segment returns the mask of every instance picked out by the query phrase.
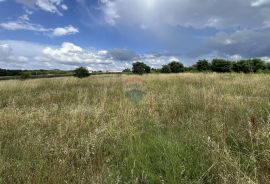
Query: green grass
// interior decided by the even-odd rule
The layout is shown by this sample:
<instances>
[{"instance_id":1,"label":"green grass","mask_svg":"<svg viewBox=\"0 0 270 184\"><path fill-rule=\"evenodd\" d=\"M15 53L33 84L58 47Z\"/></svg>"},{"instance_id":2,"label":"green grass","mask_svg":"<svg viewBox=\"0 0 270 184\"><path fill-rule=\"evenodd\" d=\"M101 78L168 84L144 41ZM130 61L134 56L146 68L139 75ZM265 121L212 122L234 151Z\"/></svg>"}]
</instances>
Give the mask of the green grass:
<instances>
[{"instance_id":1,"label":"green grass","mask_svg":"<svg viewBox=\"0 0 270 184\"><path fill-rule=\"evenodd\" d=\"M84 79L77 79L72 77L49 79L40 79L21 81L0 81L0 183L139 183L194 183L198 184L211 183L268 183L270 177L270 75L262 74L186 74L132 76L128 75L104 75L94 76Z\"/></svg>"}]
</instances>

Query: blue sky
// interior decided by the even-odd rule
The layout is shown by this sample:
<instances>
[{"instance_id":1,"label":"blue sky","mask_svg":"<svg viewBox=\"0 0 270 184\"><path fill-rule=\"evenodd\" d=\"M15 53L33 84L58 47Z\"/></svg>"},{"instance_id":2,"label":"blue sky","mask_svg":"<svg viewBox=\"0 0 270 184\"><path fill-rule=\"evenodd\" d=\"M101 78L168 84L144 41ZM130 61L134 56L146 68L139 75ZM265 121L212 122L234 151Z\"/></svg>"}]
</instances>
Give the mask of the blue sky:
<instances>
[{"instance_id":1,"label":"blue sky","mask_svg":"<svg viewBox=\"0 0 270 184\"><path fill-rule=\"evenodd\" d=\"M154 67L159 67L173 60L180 61L186 65L193 65L198 59L219 57L236 60L243 58L258 57L268 61L270 56L270 0L147 0L0 0L0 68L23 69L72 69L82 65L92 70L113 70L118 71L126 68L130 68L133 62L142 61Z\"/></svg>"}]
</instances>

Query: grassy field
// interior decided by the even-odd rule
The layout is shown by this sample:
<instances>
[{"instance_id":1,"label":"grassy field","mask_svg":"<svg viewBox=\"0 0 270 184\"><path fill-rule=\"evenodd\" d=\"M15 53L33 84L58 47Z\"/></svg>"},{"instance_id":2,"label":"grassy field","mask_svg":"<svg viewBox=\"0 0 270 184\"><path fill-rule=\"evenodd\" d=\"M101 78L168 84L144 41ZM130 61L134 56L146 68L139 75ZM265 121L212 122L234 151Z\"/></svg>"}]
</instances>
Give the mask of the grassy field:
<instances>
[{"instance_id":1,"label":"grassy field","mask_svg":"<svg viewBox=\"0 0 270 184\"><path fill-rule=\"evenodd\" d=\"M21 81L0 81L0 183L139 183L181 183L185 184L192 183L243 183L270 183L270 75L258 74L186 74L132 76L118 75L106 75L94 76L84 79L77 79L72 77L49 79L40 79Z\"/></svg>"}]
</instances>

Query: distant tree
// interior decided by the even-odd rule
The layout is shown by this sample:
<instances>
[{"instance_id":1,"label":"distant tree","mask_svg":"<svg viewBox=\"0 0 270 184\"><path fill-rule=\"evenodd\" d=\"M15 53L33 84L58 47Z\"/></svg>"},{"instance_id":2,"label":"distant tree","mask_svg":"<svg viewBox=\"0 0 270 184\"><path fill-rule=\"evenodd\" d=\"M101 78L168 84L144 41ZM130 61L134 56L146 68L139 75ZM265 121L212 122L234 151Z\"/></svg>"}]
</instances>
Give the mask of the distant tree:
<instances>
[{"instance_id":1,"label":"distant tree","mask_svg":"<svg viewBox=\"0 0 270 184\"><path fill-rule=\"evenodd\" d=\"M128 68L125 69L121 72L126 73L130 73L132 71Z\"/></svg>"},{"instance_id":2,"label":"distant tree","mask_svg":"<svg viewBox=\"0 0 270 184\"><path fill-rule=\"evenodd\" d=\"M198 70L197 69L197 65L195 64L196 65L188 66L189 67L184 67L184 71L187 72L197 72Z\"/></svg>"},{"instance_id":3,"label":"distant tree","mask_svg":"<svg viewBox=\"0 0 270 184\"><path fill-rule=\"evenodd\" d=\"M23 72L21 75L21 79L25 80L31 78L31 76L32 76L30 72Z\"/></svg>"},{"instance_id":4,"label":"distant tree","mask_svg":"<svg viewBox=\"0 0 270 184\"><path fill-rule=\"evenodd\" d=\"M214 59L212 62L211 67L213 71L223 73L227 72L231 72L232 70L232 62L226 60L220 59Z\"/></svg>"},{"instance_id":5,"label":"distant tree","mask_svg":"<svg viewBox=\"0 0 270 184\"><path fill-rule=\"evenodd\" d=\"M206 71L211 70L211 66L209 62L206 60L199 60L196 65L196 69L199 71Z\"/></svg>"},{"instance_id":6,"label":"distant tree","mask_svg":"<svg viewBox=\"0 0 270 184\"><path fill-rule=\"evenodd\" d=\"M237 62L233 62L232 66L232 70L236 72L253 73L254 73L268 69L267 68L266 63L260 59L249 59L247 60L241 60Z\"/></svg>"},{"instance_id":7,"label":"distant tree","mask_svg":"<svg viewBox=\"0 0 270 184\"><path fill-rule=\"evenodd\" d=\"M253 72L255 73L259 71L265 70L267 68L266 64L263 60L259 59L253 59L251 60L253 67Z\"/></svg>"},{"instance_id":8,"label":"distant tree","mask_svg":"<svg viewBox=\"0 0 270 184\"><path fill-rule=\"evenodd\" d=\"M170 67L172 73L177 73L184 72L184 67L182 63L174 61L173 61L167 65L171 66Z\"/></svg>"},{"instance_id":9,"label":"distant tree","mask_svg":"<svg viewBox=\"0 0 270 184\"><path fill-rule=\"evenodd\" d=\"M151 68L151 73L160 73L161 71L161 69Z\"/></svg>"},{"instance_id":10,"label":"distant tree","mask_svg":"<svg viewBox=\"0 0 270 184\"><path fill-rule=\"evenodd\" d=\"M151 67L145 64L145 71L146 73L150 73L151 71Z\"/></svg>"},{"instance_id":11,"label":"distant tree","mask_svg":"<svg viewBox=\"0 0 270 184\"><path fill-rule=\"evenodd\" d=\"M132 72L136 74L140 74L141 75L145 73L149 73L151 72L151 68L142 62L135 62L137 63L133 63L133 65Z\"/></svg>"},{"instance_id":12,"label":"distant tree","mask_svg":"<svg viewBox=\"0 0 270 184\"><path fill-rule=\"evenodd\" d=\"M163 65L161 71L161 73L171 73L172 71L171 72L171 67L168 65Z\"/></svg>"},{"instance_id":13,"label":"distant tree","mask_svg":"<svg viewBox=\"0 0 270 184\"><path fill-rule=\"evenodd\" d=\"M79 78L83 78L91 76L90 75L89 71L87 69L83 67L78 67L80 68L77 68L73 71L76 73L73 75Z\"/></svg>"},{"instance_id":14,"label":"distant tree","mask_svg":"<svg viewBox=\"0 0 270 184\"><path fill-rule=\"evenodd\" d=\"M269 71L270 69L270 63L266 63L266 66Z\"/></svg>"},{"instance_id":15,"label":"distant tree","mask_svg":"<svg viewBox=\"0 0 270 184\"><path fill-rule=\"evenodd\" d=\"M242 60L238 61L236 65L238 66L239 73L240 72L249 73L254 72L253 62L250 60Z\"/></svg>"}]
</instances>

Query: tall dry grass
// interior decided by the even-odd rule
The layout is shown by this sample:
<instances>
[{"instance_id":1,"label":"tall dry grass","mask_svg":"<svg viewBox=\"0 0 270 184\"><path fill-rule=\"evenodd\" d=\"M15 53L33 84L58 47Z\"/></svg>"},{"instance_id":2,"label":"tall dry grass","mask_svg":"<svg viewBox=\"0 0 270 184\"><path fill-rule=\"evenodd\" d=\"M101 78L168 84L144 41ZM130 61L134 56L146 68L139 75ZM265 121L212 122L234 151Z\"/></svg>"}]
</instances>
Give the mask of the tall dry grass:
<instances>
[{"instance_id":1,"label":"tall dry grass","mask_svg":"<svg viewBox=\"0 0 270 184\"><path fill-rule=\"evenodd\" d=\"M25 81L0 81L0 183L230 183L269 183L270 179L270 75L218 74L187 74L133 76L115 75L94 76L86 79L66 78L29 80ZM132 98L133 94L137 95L138 90L141 98ZM134 89L136 93L130 93Z\"/></svg>"}]
</instances>

